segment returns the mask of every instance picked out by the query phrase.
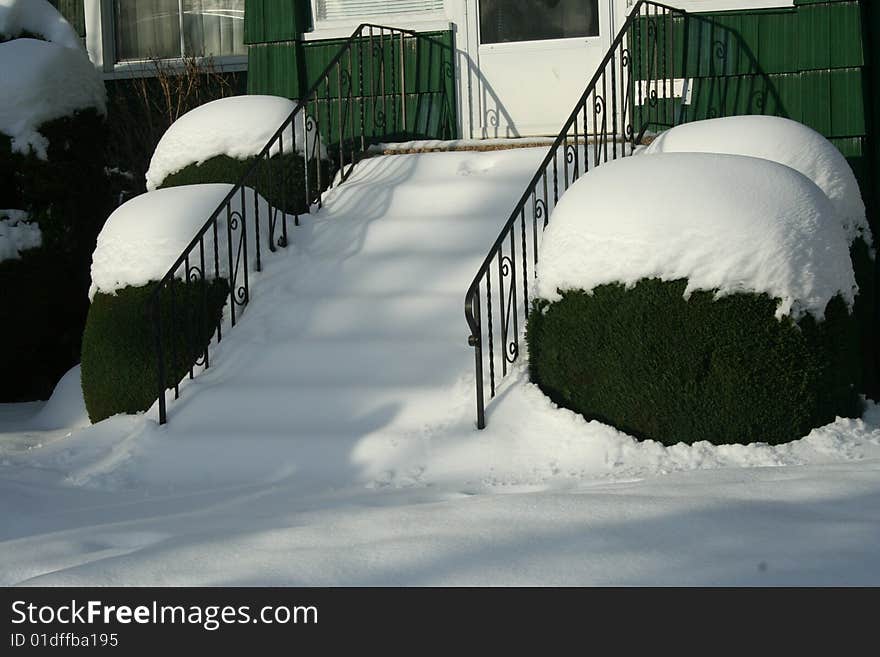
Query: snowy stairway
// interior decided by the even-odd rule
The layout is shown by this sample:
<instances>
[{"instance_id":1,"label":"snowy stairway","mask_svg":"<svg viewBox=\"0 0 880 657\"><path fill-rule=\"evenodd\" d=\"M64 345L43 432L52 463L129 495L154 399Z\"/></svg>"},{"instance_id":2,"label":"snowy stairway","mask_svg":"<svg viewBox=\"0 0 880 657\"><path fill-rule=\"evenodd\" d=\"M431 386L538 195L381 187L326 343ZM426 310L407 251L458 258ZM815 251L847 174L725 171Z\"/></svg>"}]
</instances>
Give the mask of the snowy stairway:
<instances>
[{"instance_id":1,"label":"snowy stairway","mask_svg":"<svg viewBox=\"0 0 880 657\"><path fill-rule=\"evenodd\" d=\"M444 421L467 404L468 385L458 385L470 376L470 354L457 329L461 320L460 292L480 259L487 239L496 234L512 195L523 185L546 150L541 148L487 153L464 152L384 156L360 162L349 181L328 193L323 208L292 232L292 245L253 282L253 299L237 328L221 343L214 366L186 385L186 393L169 407L172 432L195 432L212 437L273 434L282 426L294 444L311 436L365 436L375 432L399 435L417 431L427 423Z\"/></svg>"}]
</instances>

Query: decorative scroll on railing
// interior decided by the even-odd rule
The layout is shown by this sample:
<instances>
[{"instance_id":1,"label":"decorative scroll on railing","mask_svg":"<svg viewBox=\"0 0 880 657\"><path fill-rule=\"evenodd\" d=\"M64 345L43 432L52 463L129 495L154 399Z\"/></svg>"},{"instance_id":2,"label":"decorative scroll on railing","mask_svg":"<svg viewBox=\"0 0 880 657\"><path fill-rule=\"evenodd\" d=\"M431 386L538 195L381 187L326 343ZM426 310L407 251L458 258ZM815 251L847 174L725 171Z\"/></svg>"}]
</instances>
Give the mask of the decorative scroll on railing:
<instances>
[{"instance_id":1,"label":"decorative scroll on railing","mask_svg":"<svg viewBox=\"0 0 880 657\"><path fill-rule=\"evenodd\" d=\"M425 84L420 46L427 37L411 31L364 23L352 34L255 159L243 177L230 190L152 292L148 306L157 366L157 390L160 424L167 421L166 395L170 389L178 399L182 380L211 365L210 347L223 339L226 326L234 328L244 307L251 301L251 273L262 271L264 256L288 245L289 231L313 205L321 206L324 190L345 181L373 142L415 137L448 123L452 100ZM448 68L441 63L439 75L444 75Z\"/></svg>"},{"instance_id":2,"label":"decorative scroll on railing","mask_svg":"<svg viewBox=\"0 0 880 657\"><path fill-rule=\"evenodd\" d=\"M522 335L529 313L542 233L562 195L581 176L604 163L631 155L648 130L672 126L679 122L681 102L686 94L686 80L678 79L684 69L681 54L685 50L676 40L682 41L685 12L662 4L640 0L635 6L513 211L478 271L465 296L465 314L470 332L469 343L475 350L475 369L477 425L481 430L486 424L485 399L495 397L500 382L520 355Z\"/></svg>"}]
</instances>

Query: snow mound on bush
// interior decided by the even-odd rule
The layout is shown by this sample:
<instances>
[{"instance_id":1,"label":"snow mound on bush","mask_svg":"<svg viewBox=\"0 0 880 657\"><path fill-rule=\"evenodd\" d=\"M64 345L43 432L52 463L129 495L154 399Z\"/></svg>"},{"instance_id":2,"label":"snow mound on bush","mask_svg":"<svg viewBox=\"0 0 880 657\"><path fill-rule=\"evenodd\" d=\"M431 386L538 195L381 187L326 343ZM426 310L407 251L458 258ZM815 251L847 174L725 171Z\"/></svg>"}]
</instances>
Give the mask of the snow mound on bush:
<instances>
[{"instance_id":1,"label":"snow mound on bush","mask_svg":"<svg viewBox=\"0 0 880 657\"><path fill-rule=\"evenodd\" d=\"M82 43L77 33L64 17L46 0L0 0L0 36L11 39L27 33L40 36L63 47L82 50Z\"/></svg>"},{"instance_id":2,"label":"snow mound on bush","mask_svg":"<svg viewBox=\"0 0 880 657\"><path fill-rule=\"evenodd\" d=\"M0 262L20 258L21 253L29 249L38 248L42 245L42 234L38 225L26 222L27 214L18 210L0 210Z\"/></svg>"},{"instance_id":3,"label":"snow mound on bush","mask_svg":"<svg viewBox=\"0 0 880 657\"><path fill-rule=\"evenodd\" d=\"M214 157L224 155L238 159L245 159L259 154L287 118L296 108L296 103L286 98L261 95L249 95L225 98L213 101L192 110L181 117L170 126L157 145L146 176L147 189L152 191L158 188L167 177L193 164L200 164ZM305 151L304 127L302 117L298 115L293 125L285 130L283 137L284 151L288 153ZM310 129L307 134L311 143L315 138L315 132ZM326 152L322 146L320 152L322 158L326 158ZM310 144L310 156L315 148ZM277 154L277 145L271 154Z\"/></svg>"},{"instance_id":4,"label":"snow mound on bush","mask_svg":"<svg viewBox=\"0 0 880 657\"><path fill-rule=\"evenodd\" d=\"M650 154L680 152L700 152L750 156L774 161L793 168L812 180L827 195L844 227L850 244L861 236L870 247L871 235L858 183L846 159L834 145L818 132L794 120L769 116L733 116L684 124L661 133L643 153Z\"/></svg>"},{"instance_id":5,"label":"snow mound on bush","mask_svg":"<svg viewBox=\"0 0 880 657\"><path fill-rule=\"evenodd\" d=\"M35 39L23 38L0 43L0 77L3 81L3 92L0 96L0 131L12 138L13 151L26 153L32 148L40 159L47 159L48 140L38 132L39 126L48 121L71 115L80 110L93 107L101 114L106 113L106 92L101 78L83 50L74 50L59 44Z\"/></svg>"},{"instance_id":6,"label":"snow mound on bush","mask_svg":"<svg viewBox=\"0 0 880 657\"><path fill-rule=\"evenodd\" d=\"M89 293L90 300L99 292L110 294L127 286L141 286L153 281L161 280L180 255L233 188L230 184L202 184L162 189L137 196L115 210L108 219L98 237L91 268L92 281ZM220 255L220 277L228 272L226 211L222 211L218 222L218 251ZM213 262L213 231L208 231L204 238L206 260L206 279L215 278ZM245 205L251 213L255 204L255 191L245 187ZM269 216L270 208L263 198L256 194L262 218ZM236 194L231 203L231 212L241 212L241 194ZM232 232L234 250L238 243L241 227L240 221ZM198 266L199 262L190 262L191 266ZM178 275L183 278L182 266Z\"/></svg>"},{"instance_id":7,"label":"snow mound on bush","mask_svg":"<svg viewBox=\"0 0 880 657\"><path fill-rule=\"evenodd\" d=\"M686 295L695 290L716 290L719 296L740 292L765 293L779 301L776 315L800 317L806 312L822 319L827 302L839 293L851 306L857 289L845 234L827 197L813 182L793 169L764 159L718 154L679 153L621 159L594 170L577 181L563 196L544 235L538 267L538 296L552 301L560 299L560 291L583 289L588 291L602 284L623 283L630 286L647 277L665 280L689 279Z\"/></svg>"}]
</instances>

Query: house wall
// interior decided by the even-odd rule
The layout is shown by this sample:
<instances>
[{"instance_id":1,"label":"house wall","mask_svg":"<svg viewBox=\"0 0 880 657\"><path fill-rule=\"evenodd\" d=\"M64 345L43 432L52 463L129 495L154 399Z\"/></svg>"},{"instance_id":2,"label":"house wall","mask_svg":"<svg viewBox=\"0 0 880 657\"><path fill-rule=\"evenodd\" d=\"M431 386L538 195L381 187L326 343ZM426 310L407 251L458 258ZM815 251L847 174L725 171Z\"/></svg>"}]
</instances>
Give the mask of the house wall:
<instances>
[{"instance_id":1,"label":"house wall","mask_svg":"<svg viewBox=\"0 0 880 657\"><path fill-rule=\"evenodd\" d=\"M675 21L675 34L668 39L676 46L674 77L681 82L686 80L690 98L683 104L680 98L674 100L675 108L665 108L661 99L659 116L677 115L678 122L742 114L763 114L787 117L810 126L831 140L848 159L860 181L866 201L874 202L871 97L871 80L866 66L863 12L868 3L855 0L796 0L795 5L787 8L697 13Z\"/></svg>"}]
</instances>

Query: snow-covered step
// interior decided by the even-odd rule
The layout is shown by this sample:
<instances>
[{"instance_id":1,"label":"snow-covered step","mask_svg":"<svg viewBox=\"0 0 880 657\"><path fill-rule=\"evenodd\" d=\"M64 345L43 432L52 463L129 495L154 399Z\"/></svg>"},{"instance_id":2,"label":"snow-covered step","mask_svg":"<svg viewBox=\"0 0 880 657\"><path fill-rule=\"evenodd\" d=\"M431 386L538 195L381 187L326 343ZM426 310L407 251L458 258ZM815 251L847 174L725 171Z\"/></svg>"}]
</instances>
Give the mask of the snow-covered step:
<instances>
[{"instance_id":1,"label":"snow-covered step","mask_svg":"<svg viewBox=\"0 0 880 657\"><path fill-rule=\"evenodd\" d=\"M388 295L337 294L333 296L317 295L311 293L298 295L295 303L285 309L254 304L248 311L247 321L256 321L256 317L265 322L265 337L270 340L313 338L340 339L344 338L374 340L382 338L397 340L415 336L422 340L461 340L466 332L463 326L446 320L461 308L463 296L459 293L404 293Z\"/></svg>"}]
</instances>

